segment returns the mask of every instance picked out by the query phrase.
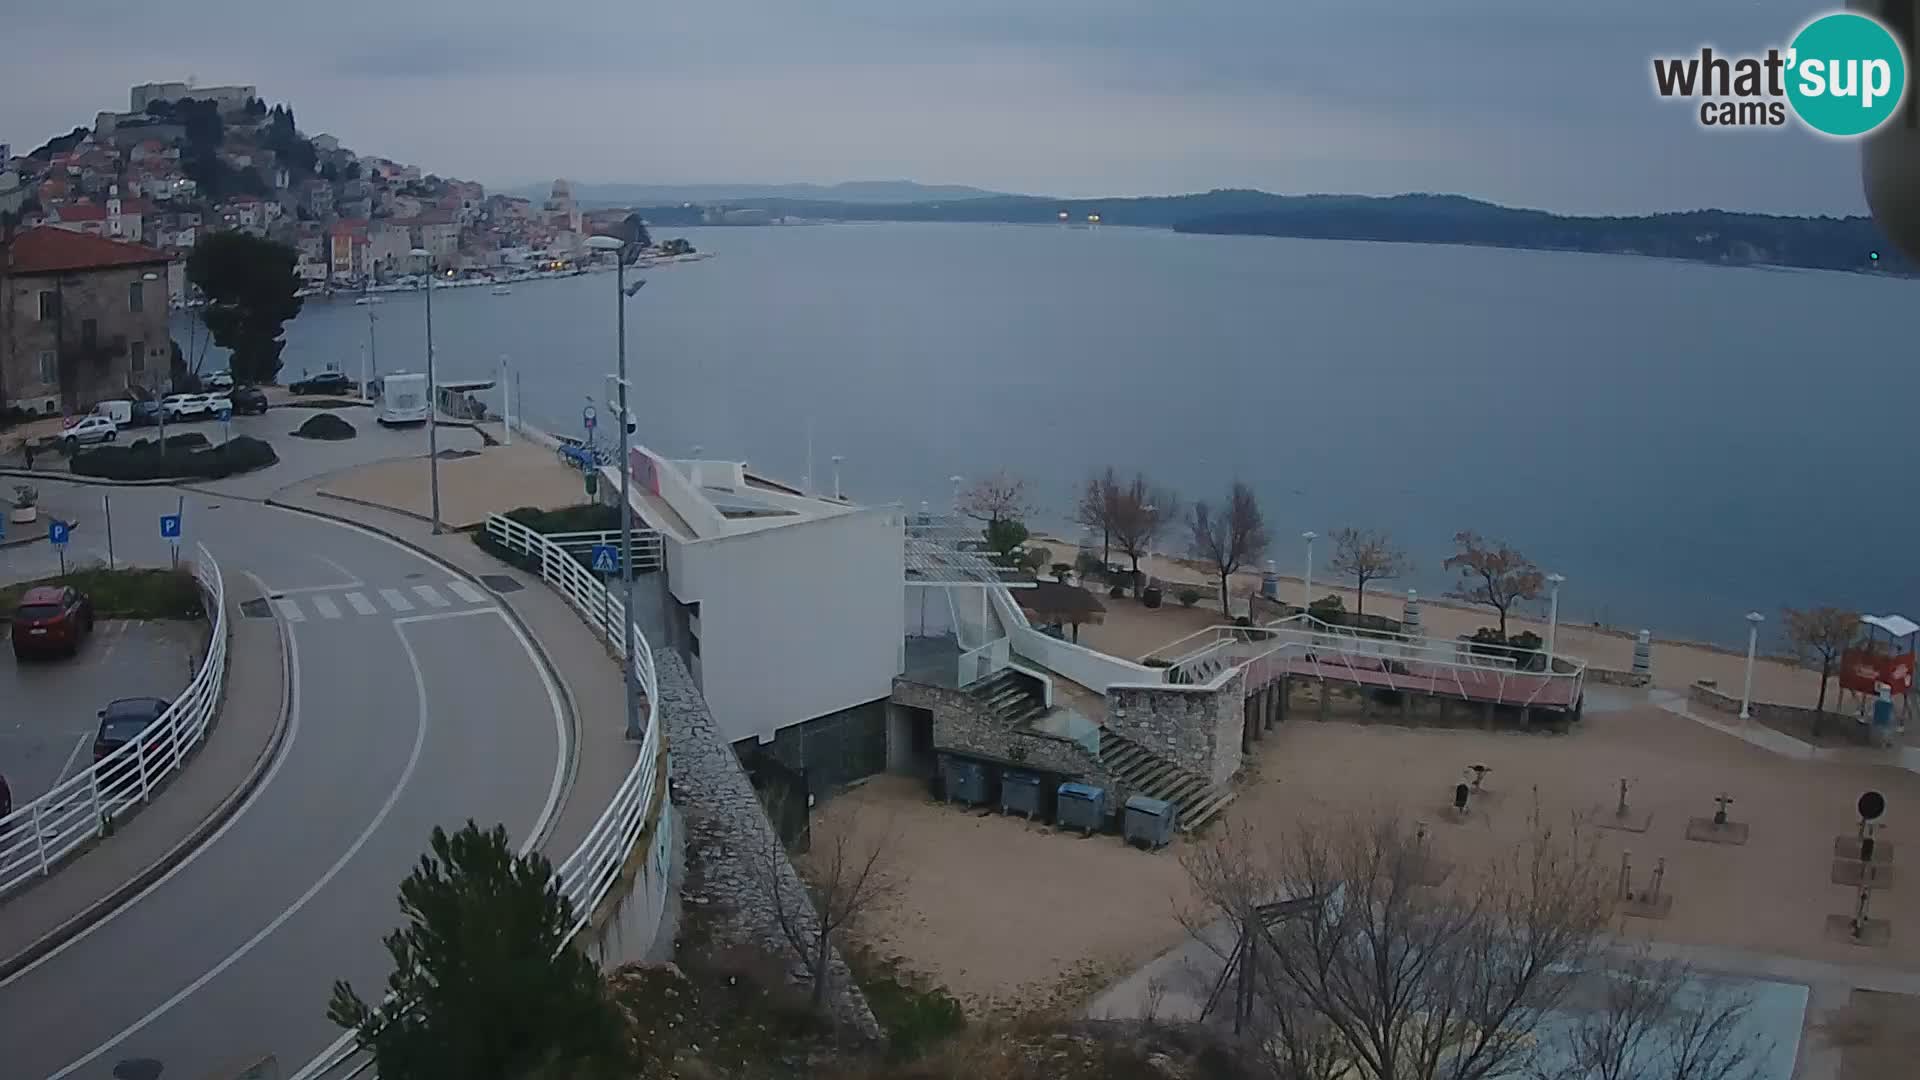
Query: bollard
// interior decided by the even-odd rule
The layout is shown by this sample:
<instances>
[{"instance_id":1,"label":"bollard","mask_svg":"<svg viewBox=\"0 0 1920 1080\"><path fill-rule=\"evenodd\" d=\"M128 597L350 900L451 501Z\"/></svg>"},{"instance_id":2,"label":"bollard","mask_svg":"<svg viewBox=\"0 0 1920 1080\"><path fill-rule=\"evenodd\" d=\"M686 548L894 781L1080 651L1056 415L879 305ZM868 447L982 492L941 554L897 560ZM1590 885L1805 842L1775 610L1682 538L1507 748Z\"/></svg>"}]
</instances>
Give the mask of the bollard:
<instances>
[{"instance_id":1,"label":"bollard","mask_svg":"<svg viewBox=\"0 0 1920 1080\"><path fill-rule=\"evenodd\" d=\"M1651 670L1650 643L1650 630L1643 629L1638 632L1635 642L1631 670L1633 674L1650 676Z\"/></svg>"},{"instance_id":2,"label":"bollard","mask_svg":"<svg viewBox=\"0 0 1920 1080\"><path fill-rule=\"evenodd\" d=\"M1417 637L1421 634L1420 613L1418 603L1417 590L1408 589L1403 610L1402 631L1405 635Z\"/></svg>"}]
</instances>

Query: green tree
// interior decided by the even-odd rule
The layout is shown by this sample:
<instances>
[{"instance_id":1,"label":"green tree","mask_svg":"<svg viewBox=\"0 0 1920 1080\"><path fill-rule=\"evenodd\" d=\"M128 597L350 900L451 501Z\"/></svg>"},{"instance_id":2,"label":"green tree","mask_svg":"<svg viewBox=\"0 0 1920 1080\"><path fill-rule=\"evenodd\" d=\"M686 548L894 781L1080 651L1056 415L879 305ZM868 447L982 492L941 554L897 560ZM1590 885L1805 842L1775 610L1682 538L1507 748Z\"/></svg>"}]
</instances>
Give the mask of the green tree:
<instances>
[{"instance_id":1,"label":"green tree","mask_svg":"<svg viewBox=\"0 0 1920 1080\"><path fill-rule=\"evenodd\" d=\"M1028 528L1019 520L1005 518L989 522L983 531L988 548L1003 562L1010 562L1012 555L1028 538L1030 534Z\"/></svg>"},{"instance_id":2,"label":"green tree","mask_svg":"<svg viewBox=\"0 0 1920 1080\"><path fill-rule=\"evenodd\" d=\"M624 1020L591 959L568 944L575 912L560 892L550 863L537 853L516 857L503 826L483 831L471 820L455 835L435 827L430 850L400 887L400 907L408 922L384 939L395 968L386 981L389 995L381 1006L370 1006L344 981L336 981L327 1014L331 1021L355 1033L361 1046L371 1051L382 1080L520 1080L532 1076L620 1075L630 1058Z\"/></svg>"},{"instance_id":3,"label":"green tree","mask_svg":"<svg viewBox=\"0 0 1920 1080\"><path fill-rule=\"evenodd\" d=\"M216 232L197 243L188 260L188 279L208 300L201 316L215 343L232 351L231 368L237 381L246 384L271 384L281 367L283 325L299 313L303 302L296 294L301 284L295 270L298 253L288 246L238 232Z\"/></svg>"}]
</instances>

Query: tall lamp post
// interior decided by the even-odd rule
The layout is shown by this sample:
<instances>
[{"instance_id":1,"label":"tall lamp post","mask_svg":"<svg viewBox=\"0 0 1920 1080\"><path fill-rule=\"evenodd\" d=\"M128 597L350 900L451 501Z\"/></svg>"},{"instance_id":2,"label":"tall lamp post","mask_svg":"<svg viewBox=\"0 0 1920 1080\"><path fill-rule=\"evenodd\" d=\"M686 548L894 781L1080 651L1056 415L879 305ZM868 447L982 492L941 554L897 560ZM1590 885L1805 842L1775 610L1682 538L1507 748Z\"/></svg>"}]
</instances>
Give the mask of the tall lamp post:
<instances>
[{"instance_id":1,"label":"tall lamp post","mask_svg":"<svg viewBox=\"0 0 1920 1080\"><path fill-rule=\"evenodd\" d=\"M1764 621L1764 616L1756 611L1750 611L1745 617L1749 624L1749 641L1747 653L1741 710L1738 716L1744 720L1750 718L1753 673L1757 647L1758 626Z\"/></svg>"},{"instance_id":2,"label":"tall lamp post","mask_svg":"<svg viewBox=\"0 0 1920 1080\"><path fill-rule=\"evenodd\" d=\"M639 719L637 671L635 656L633 589L633 513L630 489L630 416L628 404L629 384L626 359L625 302L645 285L644 278L628 288L624 275L630 256L638 255L638 248L626 240L615 236L596 235L587 240L590 249L616 253L616 279L617 371L613 378L617 386L621 520L621 569L625 625L622 629L626 698L627 738L642 739L645 733Z\"/></svg>"},{"instance_id":3,"label":"tall lamp post","mask_svg":"<svg viewBox=\"0 0 1920 1080\"><path fill-rule=\"evenodd\" d=\"M1310 610L1313 570L1313 544L1318 535L1313 531L1306 531L1301 534L1306 545L1305 568L1303 583L1303 597L1302 612L1306 613Z\"/></svg>"},{"instance_id":4,"label":"tall lamp post","mask_svg":"<svg viewBox=\"0 0 1920 1080\"><path fill-rule=\"evenodd\" d=\"M1560 587L1566 579L1560 573L1550 573L1546 579L1551 588L1549 632L1546 639L1547 672L1550 676L1553 672L1557 626L1558 595Z\"/></svg>"},{"instance_id":5,"label":"tall lamp post","mask_svg":"<svg viewBox=\"0 0 1920 1080\"><path fill-rule=\"evenodd\" d=\"M426 369L429 403L427 422L429 449L431 504L431 532L438 535L441 531L440 501L437 468L437 386L435 375L431 297L437 272L432 253L426 249L415 248L410 252L413 257L426 259L428 268L428 278L425 297Z\"/></svg>"}]
</instances>

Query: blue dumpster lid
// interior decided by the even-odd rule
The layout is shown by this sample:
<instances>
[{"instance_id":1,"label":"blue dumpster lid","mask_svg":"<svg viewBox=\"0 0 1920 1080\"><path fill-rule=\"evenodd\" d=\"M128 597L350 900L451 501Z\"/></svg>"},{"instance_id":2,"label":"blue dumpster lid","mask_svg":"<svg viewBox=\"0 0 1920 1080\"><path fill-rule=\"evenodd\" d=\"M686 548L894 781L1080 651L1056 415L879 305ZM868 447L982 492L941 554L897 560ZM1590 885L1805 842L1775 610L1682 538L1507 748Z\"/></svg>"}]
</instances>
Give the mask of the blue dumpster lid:
<instances>
[{"instance_id":1,"label":"blue dumpster lid","mask_svg":"<svg viewBox=\"0 0 1920 1080\"><path fill-rule=\"evenodd\" d=\"M1141 795L1132 795L1126 801L1126 807L1162 816L1166 815L1173 806L1170 802Z\"/></svg>"},{"instance_id":2,"label":"blue dumpster lid","mask_svg":"<svg viewBox=\"0 0 1920 1080\"><path fill-rule=\"evenodd\" d=\"M1017 770L1009 769L1004 771L1002 777L1003 783L1013 783L1027 785L1038 785L1041 779L1038 774Z\"/></svg>"},{"instance_id":3,"label":"blue dumpster lid","mask_svg":"<svg viewBox=\"0 0 1920 1080\"><path fill-rule=\"evenodd\" d=\"M1096 800L1104 799L1104 790L1096 786L1074 782L1067 782L1060 785L1058 789L1058 795Z\"/></svg>"}]
</instances>

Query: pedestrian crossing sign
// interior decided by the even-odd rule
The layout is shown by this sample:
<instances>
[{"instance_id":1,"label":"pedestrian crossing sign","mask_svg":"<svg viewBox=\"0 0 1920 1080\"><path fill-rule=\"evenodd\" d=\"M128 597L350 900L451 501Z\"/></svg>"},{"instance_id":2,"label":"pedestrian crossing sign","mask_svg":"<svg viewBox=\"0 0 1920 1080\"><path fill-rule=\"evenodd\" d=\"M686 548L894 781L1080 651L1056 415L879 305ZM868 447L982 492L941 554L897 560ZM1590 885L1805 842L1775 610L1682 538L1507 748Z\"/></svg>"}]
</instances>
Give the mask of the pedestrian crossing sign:
<instances>
[{"instance_id":1,"label":"pedestrian crossing sign","mask_svg":"<svg viewBox=\"0 0 1920 1080\"><path fill-rule=\"evenodd\" d=\"M616 547L609 544L597 544L592 547L591 562L593 571L597 573L612 573L618 569L618 559Z\"/></svg>"}]
</instances>

